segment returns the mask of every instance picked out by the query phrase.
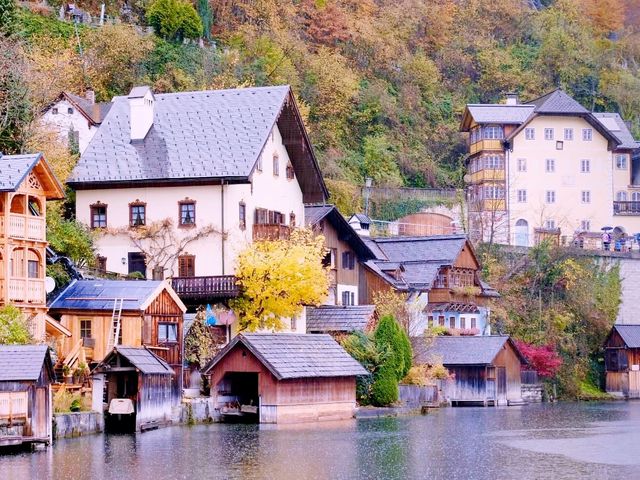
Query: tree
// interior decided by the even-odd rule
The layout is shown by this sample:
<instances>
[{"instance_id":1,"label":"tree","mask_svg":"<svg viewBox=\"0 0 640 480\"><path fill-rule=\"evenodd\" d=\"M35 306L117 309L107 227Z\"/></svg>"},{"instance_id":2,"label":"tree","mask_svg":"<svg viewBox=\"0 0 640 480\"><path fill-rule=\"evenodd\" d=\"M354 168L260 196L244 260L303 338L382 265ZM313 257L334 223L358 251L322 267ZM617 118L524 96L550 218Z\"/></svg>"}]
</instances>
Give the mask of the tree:
<instances>
[{"instance_id":1,"label":"tree","mask_svg":"<svg viewBox=\"0 0 640 480\"><path fill-rule=\"evenodd\" d=\"M73 219L65 219L62 215L62 203L48 203L47 220L47 239L51 248L58 254L71 259L78 267L91 266L95 263L94 236L92 231L86 226Z\"/></svg>"},{"instance_id":2,"label":"tree","mask_svg":"<svg viewBox=\"0 0 640 480\"><path fill-rule=\"evenodd\" d=\"M7 35L12 34L15 28L16 14L16 7L15 0L0 0L0 35Z\"/></svg>"},{"instance_id":3,"label":"tree","mask_svg":"<svg viewBox=\"0 0 640 480\"><path fill-rule=\"evenodd\" d=\"M210 327L206 324L206 312L204 307L200 306L197 310L194 320L186 335L184 347L185 351L185 359L189 362L194 364L201 370L213 357L221 347L221 344L218 337L213 334Z\"/></svg>"},{"instance_id":4,"label":"tree","mask_svg":"<svg viewBox=\"0 0 640 480\"><path fill-rule=\"evenodd\" d=\"M537 346L521 341L515 342L520 351L540 377L551 378L555 376L558 372L563 363L554 346L549 344Z\"/></svg>"},{"instance_id":5,"label":"tree","mask_svg":"<svg viewBox=\"0 0 640 480\"><path fill-rule=\"evenodd\" d=\"M412 354L410 342L407 335L400 327L397 321L390 315L386 315L381 318L375 331L374 336L376 344L379 349L389 349L389 363L396 375L397 381L401 380L408 372L411 367L412 359Z\"/></svg>"},{"instance_id":6,"label":"tree","mask_svg":"<svg viewBox=\"0 0 640 480\"><path fill-rule=\"evenodd\" d=\"M17 307L9 305L0 308L0 344L30 344L33 340L26 321L22 312Z\"/></svg>"},{"instance_id":7,"label":"tree","mask_svg":"<svg viewBox=\"0 0 640 480\"><path fill-rule=\"evenodd\" d=\"M279 330L283 328L282 318L293 318L301 312L304 305L317 305L327 296L329 282L327 269L322 266L322 260L325 255L324 237L320 235L316 236L308 229L295 229L288 240L264 241L256 241L238 255L236 273L243 294L231 301L231 307L239 317L240 330L251 330L262 329Z\"/></svg>"},{"instance_id":8,"label":"tree","mask_svg":"<svg viewBox=\"0 0 640 480\"><path fill-rule=\"evenodd\" d=\"M197 0L197 11L202 23L203 31L203 36L205 40L209 41L211 38L211 29L213 22L213 13L210 5L208 0Z\"/></svg>"},{"instance_id":9,"label":"tree","mask_svg":"<svg viewBox=\"0 0 640 480\"><path fill-rule=\"evenodd\" d=\"M28 127L33 119L33 111L30 99L30 94L27 83L27 66L21 45L15 40L0 36L0 152L7 153L20 153L26 140Z\"/></svg>"},{"instance_id":10,"label":"tree","mask_svg":"<svg viewBox=\"0 0 640 480\"><path fill-rule=\"evenodd\" d=\"M351 334L340 339L341 346L371 374L367 376L358 376L356 379L356 397L360 405L370 404L372 400L374 380L387 359L388 353L386 349L381 350L377 347L372 334L368 334L358 331L356 331Z\"/></svg>"},{"instance_id":11,"label":"tree","mask_svg":"<svg viewBox=\"0 0 640 480\"><path fill-rule=\"evenodd\" d=\"M154 0L147 9L146 16L150 24L154 29L157 35L168 40L182 42L183 39L197 39L202 36L203 28L203 24L198 14L192 5L184 0Z\"/></svg>"}]
</instances>

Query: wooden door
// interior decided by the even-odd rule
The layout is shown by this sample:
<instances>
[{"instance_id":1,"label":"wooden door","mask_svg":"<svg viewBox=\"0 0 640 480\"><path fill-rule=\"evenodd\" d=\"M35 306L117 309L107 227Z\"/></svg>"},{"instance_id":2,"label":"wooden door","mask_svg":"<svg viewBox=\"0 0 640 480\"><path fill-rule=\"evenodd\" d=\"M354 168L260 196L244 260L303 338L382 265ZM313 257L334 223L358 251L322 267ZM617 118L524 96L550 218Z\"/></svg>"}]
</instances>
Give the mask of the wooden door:
<instances>
[{"instance_id":1,"label":"wooden door","mask_svg":"<svg viewBox=\"0 0 640 480\"><path fill-rule=\"evenodd\" d=\"M507 404L506 390L507 392L506 371L506 367L497 367L497 400L499 404Z\"/></svg>"},{"instance_id":2,"label":"wooden door","mask_svg":"<svg viewBox=\"0 0 640 480\"><path fill-rule=\"evenodd\" d=\"M33 420L32 429L34 437L45 438L49 436L49 403L47 394L49 389L48 387L36 387L35 404L32 410L33 412Z\"/></svg>"},{"instance_id":3,"label":"wooden door","mask_svg":"<svg viewBox=\"0 0 640 480\"><path fill-rule=\"evenodd\" d=\"M128 252L128 273L130 274L135 272L139 272L146 278L146 270L145 257L143 253L137 252Z\"/></svg>"},{"instance_id":4,"label":"wooden door","mask_svg":"<svg viewBox=\"0 0 640 480\"><path fill-rule=\"evenodd\" d=\"M182 255L178 257L178 277L195 277L195 255Z\"/></svg>"},{"instance_id":5,"label":"wooden door","mask_svg":"<svg viewBox=\"0 0 640 480\"><path fill-rule=\"evenodd\" d=\"M640 371L629 371L628 376L629 376L628 389L628 393L629 397L634 398L640 398Z\"/></svg>"}]
</instances>

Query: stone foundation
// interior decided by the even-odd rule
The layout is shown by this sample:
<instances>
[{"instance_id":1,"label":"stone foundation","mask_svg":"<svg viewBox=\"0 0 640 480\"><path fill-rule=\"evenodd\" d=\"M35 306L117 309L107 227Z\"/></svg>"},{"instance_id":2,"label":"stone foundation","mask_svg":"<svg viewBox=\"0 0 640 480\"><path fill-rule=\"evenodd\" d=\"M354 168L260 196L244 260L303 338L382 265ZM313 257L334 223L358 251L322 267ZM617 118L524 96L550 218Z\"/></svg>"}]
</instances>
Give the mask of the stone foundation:
<instances>
[{"instance_id":1,"label":"stone foundation","mask_svg":"<svg viewBox=\"0 0 640 480\"><path fill-rule=\"evenodd\" d=\"M522 400L528 403L538 403L542 402L543 396L543 384L521 384L521 390Z\"/></svg>"},{"instance_id":2,"label":"stone foundation","mask_svg":"<svg viewBox=\"0 0 640 480\"><path fill-rule=\"evenodd\" d=\"M100 412L82 412L60 413L54 414L53 421L54 426L53 431L54 438L64 438L75 437L97 433L104 431L104 418Z\"/></svg>"}]
</instances>

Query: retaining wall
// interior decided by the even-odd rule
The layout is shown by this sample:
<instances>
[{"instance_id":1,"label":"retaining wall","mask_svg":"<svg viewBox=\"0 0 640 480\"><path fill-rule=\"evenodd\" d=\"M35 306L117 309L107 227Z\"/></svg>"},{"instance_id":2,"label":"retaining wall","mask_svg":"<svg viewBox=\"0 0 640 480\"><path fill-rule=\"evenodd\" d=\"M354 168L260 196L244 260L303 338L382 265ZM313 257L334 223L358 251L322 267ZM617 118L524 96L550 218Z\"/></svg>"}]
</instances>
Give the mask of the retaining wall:
<instances>
[{"instance_id":1,"label":"retaining wall","mask_svg":"<svg viewBox=\"0 0 640 480\"><path fill-rule=\"evenodd\" d=\"M101 413L92 411L93 412L81 412L59 413L54 414L53 421L53 431L54 438L63 438L74 437L98 433L104 431L104 418Z\"/></svg>"}]
</instances>

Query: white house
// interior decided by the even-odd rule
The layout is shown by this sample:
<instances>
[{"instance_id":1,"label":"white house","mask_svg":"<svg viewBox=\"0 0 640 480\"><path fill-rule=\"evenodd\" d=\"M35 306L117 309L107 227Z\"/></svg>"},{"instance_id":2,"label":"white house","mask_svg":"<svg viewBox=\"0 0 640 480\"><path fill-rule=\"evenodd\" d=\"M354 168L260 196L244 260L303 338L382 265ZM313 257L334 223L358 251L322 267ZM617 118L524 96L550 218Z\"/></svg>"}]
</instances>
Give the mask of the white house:
<instances>
[{"instance_id":1,"label":"white house","mask_svg":"<svg viewBox=\"0 0 640 480\"><path fill-rule=\"evenodd\" d=\"M175 93L154 95L148 87L135 87L127 97L116 97L100 129L82 155L68 182L76 192L76 215L78 220L101 232L97 244L101 269L125 274L139 271L148 278L173 277L174 288L185 302L226 295L236 287L233 278L237 254L253 239L287 237L292 226L304 224L304 203L324 202L328 194L289 86L268 87ZM136 239L142 224L155 232L142 241Z\"/></svg>"},{"instance_id":2,"label":"white house","mask_svg":"<svg viewBox=\"0 0 640 480\"><path fill-rule=\"evenodd\" d=\"M85 97L78 96L67 92L62 92L55 102L45 109L40 120L43 124L56 130L61 141L68 145L71 138L76 143L79 153L83 153L111 107L111 102L96 103L94 91L88 90Z\"/></svg>"}]
</instances>

